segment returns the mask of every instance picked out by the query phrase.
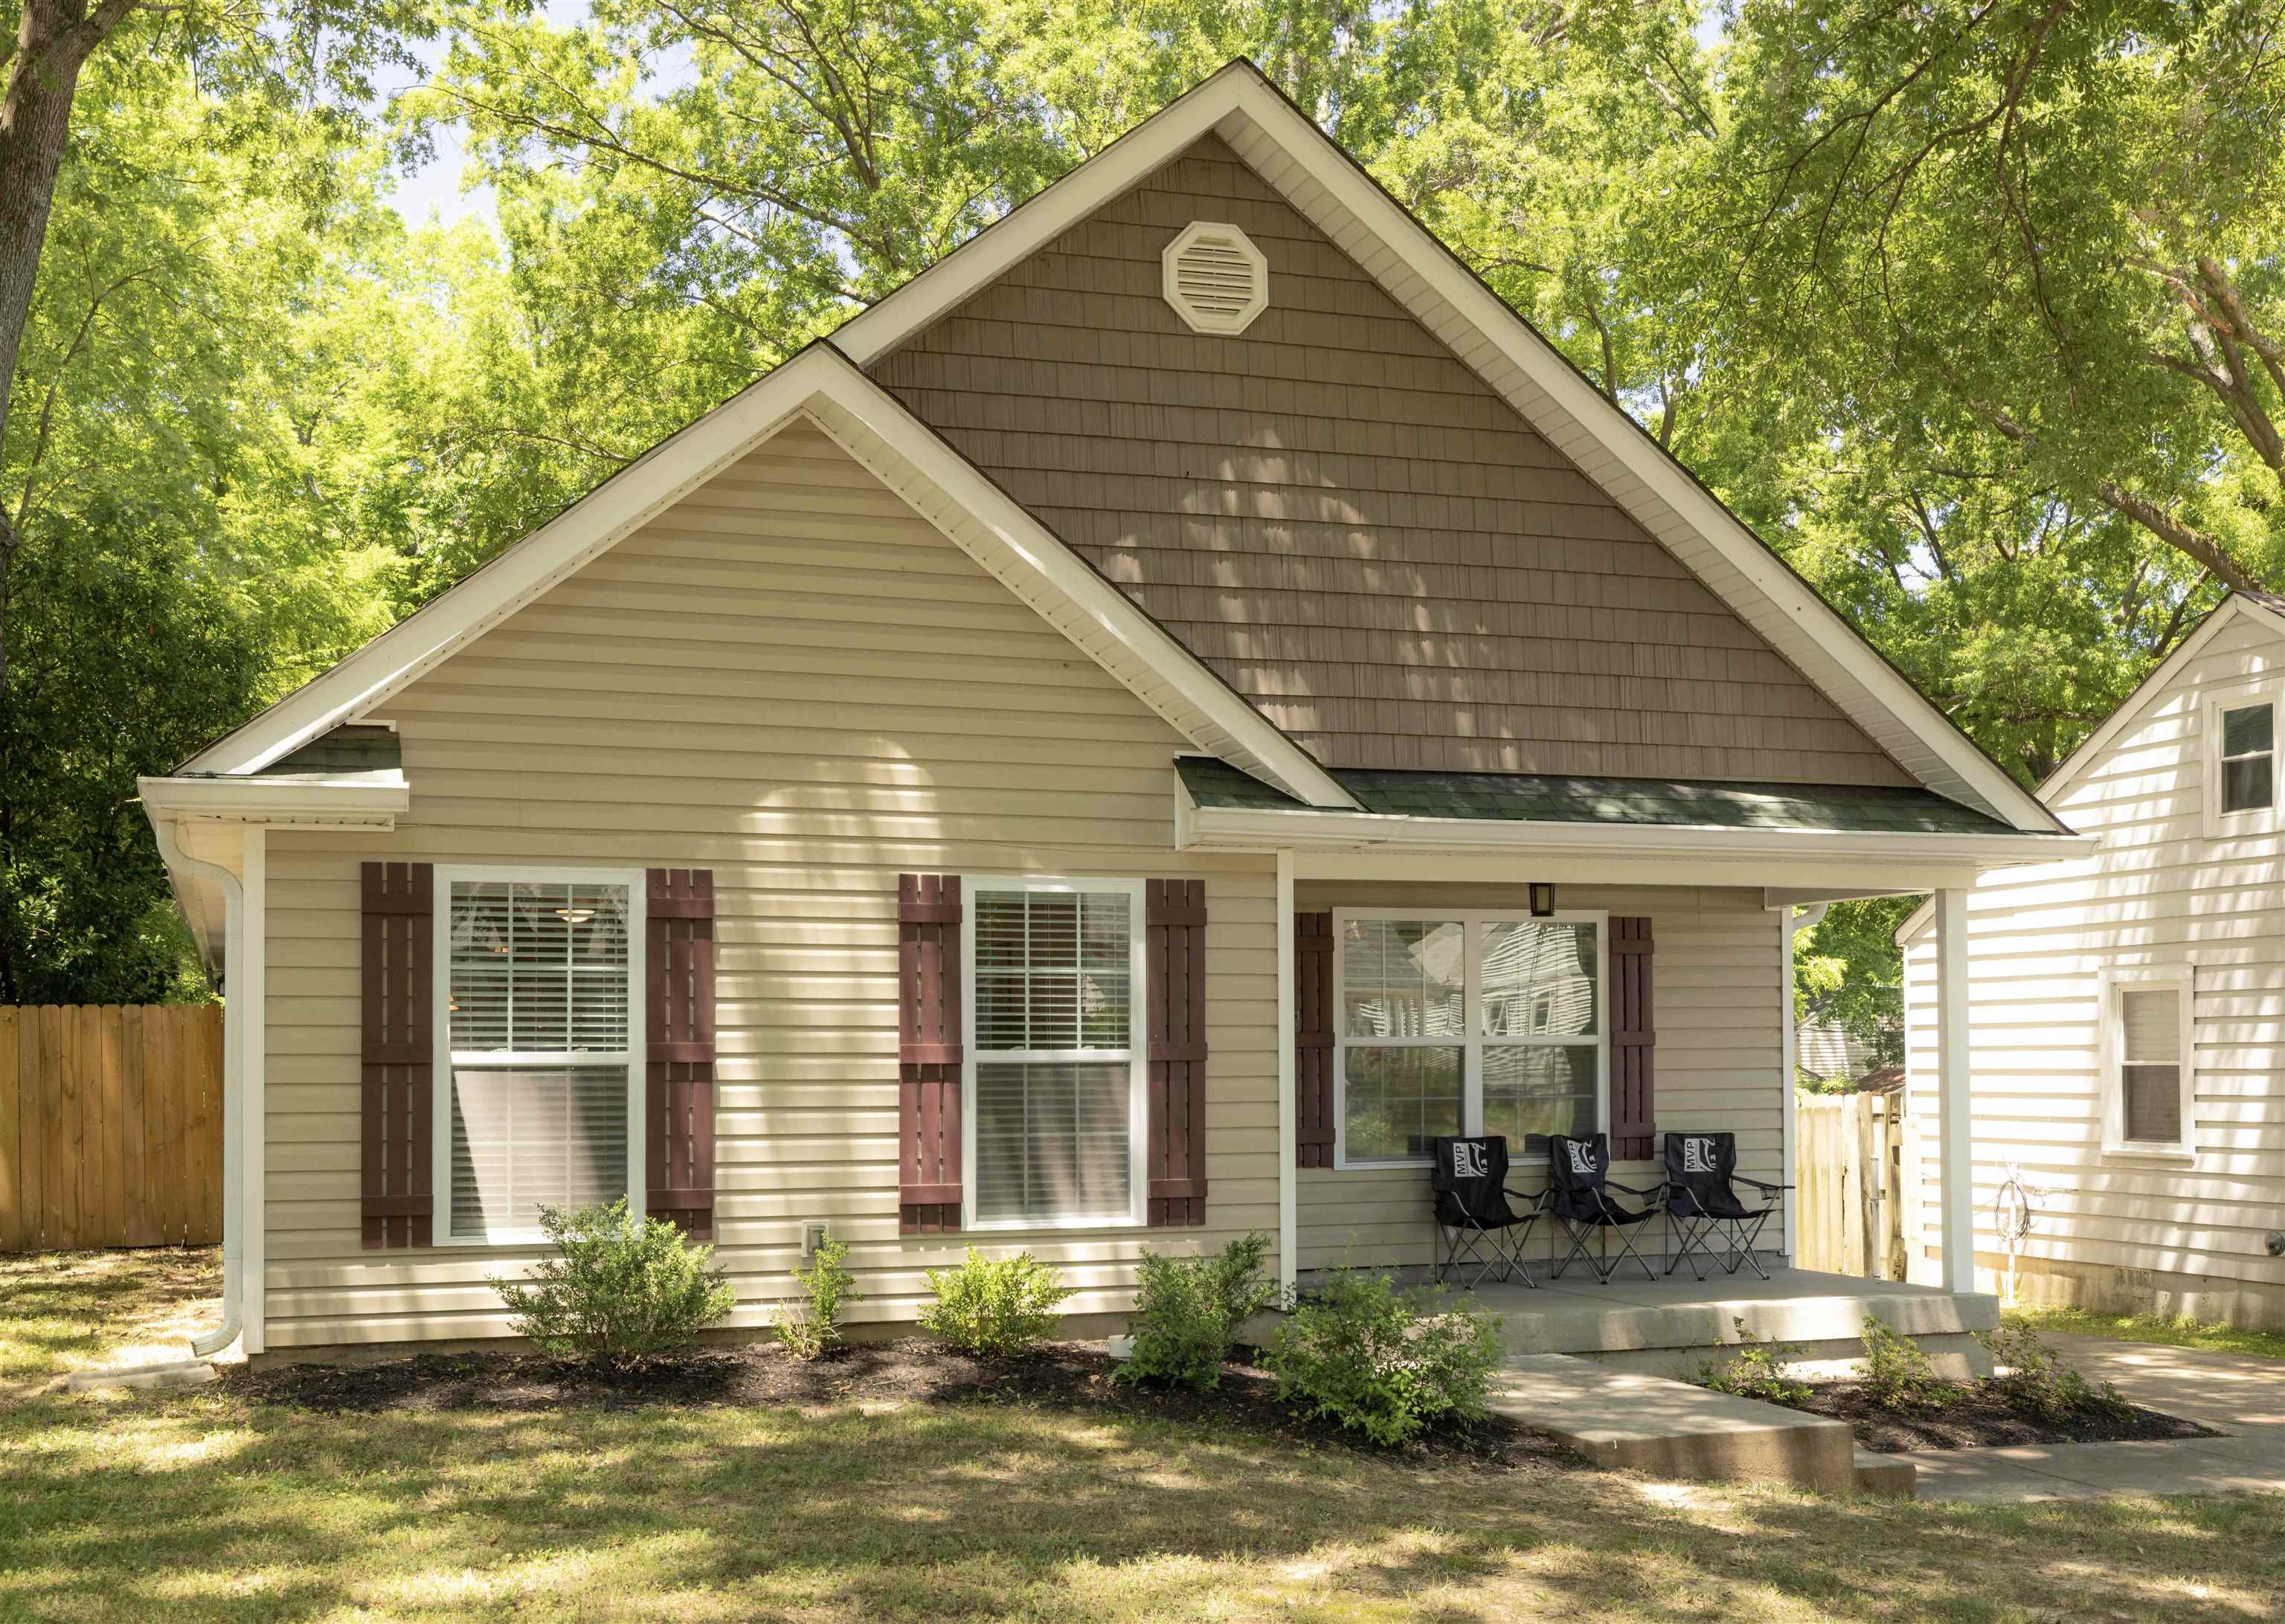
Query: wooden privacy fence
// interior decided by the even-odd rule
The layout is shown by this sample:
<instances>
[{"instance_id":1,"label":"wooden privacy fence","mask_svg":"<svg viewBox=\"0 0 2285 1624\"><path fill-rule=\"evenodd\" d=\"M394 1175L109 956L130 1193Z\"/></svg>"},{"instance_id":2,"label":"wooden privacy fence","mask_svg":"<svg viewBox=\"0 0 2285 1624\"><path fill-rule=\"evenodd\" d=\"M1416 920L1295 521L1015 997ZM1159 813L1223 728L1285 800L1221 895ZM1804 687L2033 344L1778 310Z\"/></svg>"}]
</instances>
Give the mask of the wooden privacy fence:
<instances>
[{"instance_id":1,"label":"wooden privacy fence","mask_svg":"<svg viewBox=\"0 0 2285 1624\"><path fill-rule=\"evenodd\" d=\"M210 1005L0 1007L0 1252L218 1242L222 1228L222 1008Z\"/></svg>"},{"instance_id":2,"label":"wooden privacy fence","mask_svg":"<svg viewBox=\"0 0 2285 1624\"><path fill-rule=\"evenodd\" d=\"M1850 1094L1795 1096L1797 1267L1870 1278L1902 1279L1904 1267L1904 1245L1901 1222L1901 1158L1903 1112L1902 1094Z\"/></svg>"}]
</instances>

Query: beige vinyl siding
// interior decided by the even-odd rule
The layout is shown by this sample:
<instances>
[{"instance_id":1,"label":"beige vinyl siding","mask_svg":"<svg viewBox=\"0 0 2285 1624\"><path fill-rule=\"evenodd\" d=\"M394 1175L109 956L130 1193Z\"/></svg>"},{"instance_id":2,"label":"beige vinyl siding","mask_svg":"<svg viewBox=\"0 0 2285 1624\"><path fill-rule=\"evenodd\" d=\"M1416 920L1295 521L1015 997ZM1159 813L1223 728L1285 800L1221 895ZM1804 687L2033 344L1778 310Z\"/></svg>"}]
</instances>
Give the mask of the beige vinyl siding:
<instances>
[{"instance_id":1,"label":"beige vinyl siding","mask_svg":"<svg viewBox=\"0 0 2285 1624\"><path fill-rule=\"evenodd\" d=\"M1774 1182L1782 1178L1784 1115L1780 926L1757 890L1558 886L1559 906L1650 918L1655 949L1653 971L1657 1126L1661 1131L1695 1128L1738 1133L1740 1172ZM1352 1263L1416 1266L1432 1262L1433 1243L1425 1168L1327 1170L1300 1172L1297 1262L1305 1270ZM1459 886L1312 881L1298 887L1297 905L1305 911L1351 906L1527 911L1527 898L1522 885ZM1523 1164L1521 1146L1512 1146L1519 1190L1535 1191L1544 1181L1543 1172ZM1614 1176L1638 1186L1656 1181L1653 1163L1620 1164ZM1533 1240L1535 1258L1545 1242L1543 1234Z\"/></svg>"},{"instance_id":2,"label":"beige vinyl siding","mask_svg":"<svg viewBox=\"0 0 2285 1624\"><path fill-rule=\"evenodd\" d=\"M1205 877L1209 911L1209 1227L991 1235L992 1248L1026 1246L1068 1271L1078 1314L1120 1307L1143 1244L1207 1244L1276 1223L1274 878L1267 858L1177 855L1170 848L1178 735L809 424L786 431L607 555L500 624L390 702L413 796L393 836L278 829L269 836L268 1305L270 1342L279 1347L498 1335L506 1329L485 1277L532 1249L365 1251L358 1247L358 862L366 859L711 867L718 897L718 1249L742 1298L733 1324L758 1327L789 1286L804 1219L825 1219L851 1243L861 1291L852 1320L909 1319L925 1293L923 1269L958 1259L960 1237L897 1235L896 876L902 871Z\"/></svg>"},{"instance_id":3,"label":"beige vinyl siding","mask_svg":"<svg viewBox=\"0 0 2285 1624\"><path fill-rule=\"evenodd\" d=\"M1211 137L871 366L878 380L1327 765L1905 785L1912 780L1832 702L1221 141ZM1269 260L1269 306L1241 338L1194 333L1161 297L1161 251L1193 219L1238 225Z\"/></svg>"},{"instance_id":4,"label":"beige vinyl siding","mask_svg":"<svg viewBox=\"0 0 2285 1624\"><path fill-rule=\"evenodd\" d=\"M2222 626L2163 686L2136 701L2133 713L2053 804L2072 828L2101 836L2092 859L1990 875L1970 895L1972 1076L1978 1254L1987 1268L2000 1260L1990 1211L2008 1162L2046 1196L2023 1255L2033 1294L2106 1304L2161 1298L2171 1306L2285 1322L2285 1265L2268 1256L2264 1240L2285 1221L2285 866L2275 834L2207 840L2203 822L2205 710L2210 699L2238 697L2285 671L2285 643L2260 618L2244 615ZM2098 977L2106 968L2194 965L2195 1092L2190 1165L2103 1150ZM1935 929L1928 925L1907 945L1906 984L1911 1107L1920 1164L1921 1268L1938 1243Z\"/></svg>"}]
</instances>

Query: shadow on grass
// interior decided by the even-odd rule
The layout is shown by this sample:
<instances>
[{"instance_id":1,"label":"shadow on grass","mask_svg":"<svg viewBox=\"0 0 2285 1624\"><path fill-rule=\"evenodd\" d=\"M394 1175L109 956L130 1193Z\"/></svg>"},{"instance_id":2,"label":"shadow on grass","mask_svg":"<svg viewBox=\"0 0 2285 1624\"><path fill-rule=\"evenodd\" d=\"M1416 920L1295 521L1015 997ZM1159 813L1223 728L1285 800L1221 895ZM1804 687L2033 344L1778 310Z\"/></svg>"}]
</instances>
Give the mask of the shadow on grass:
<instances>
[{"instance_id":1,"label":"shadow on grass","mask_svg":"<svg viewBox=\"0 0 2285 1624\"><path fill-rule=\"evenodd\" d=\"M153 1342L179 1341L186 1356L188 1336L213 1318L211 1299L220 1293L219 1252L214 1248L155 1248L0 1256L0 1384L39 1381L72 1369L103 1364L118 1350Z\"/></svg>"},{"instance_id":2,"label":"shadow on grass","mask_svg":"<svg viewBox=\"0 0 2285 1624\"><path fill-rule=\"evenodd\" d=\"M2066 1607L2072 1618L2275 1618L2285 1587L2285 1519L2276 1501L2125 1502L1991 1510L1667 1486L1595 1471L1537 1476L1410 1467L1254 1435L1208 1438L1166 1423L1003 1405L916 1408L891 1414L735 1409L330 1416L201 1395L129 1402L40 1400L0 1422L0 1614L291 1619L363 1607L388 1615L525 1612L536 1616L1151 1619L1251 1615L1425 1617L1462 1624L1539 1616L1664 1620L1719 1618L2000 1619Z\"/></svg>"}]
</instances>

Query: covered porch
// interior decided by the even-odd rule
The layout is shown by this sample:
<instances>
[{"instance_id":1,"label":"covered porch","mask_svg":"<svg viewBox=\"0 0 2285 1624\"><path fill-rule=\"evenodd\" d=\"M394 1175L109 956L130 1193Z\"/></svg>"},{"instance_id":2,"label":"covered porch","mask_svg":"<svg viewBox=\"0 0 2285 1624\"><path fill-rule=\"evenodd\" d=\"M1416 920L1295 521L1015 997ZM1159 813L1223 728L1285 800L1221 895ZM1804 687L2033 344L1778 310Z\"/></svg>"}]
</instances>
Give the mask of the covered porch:
<instances>
[{"instance_id":1,"label":"covered porch","mask_svg":"<svg viewBox=\"0 0 2285 1624\"><path fill-rule=\"evenodd\" d=\"M1942 941L1940 1153L1945 1262L1942 1290L1802 1275L1783 1267L1796 1252L1793 1204L1760 1237L1774 1276L1582 1284L1579 1275L1517 1296L1514 1334L1591 1343L1577 1352L1689 1361L1736 1340L1735 1318L1829 1358L1857 1353L1865 1314L1903 1317L1905 1334L1965 1340L1991 1322L1984 1309L1941 1300L1973 1297L1965 892L1986 869L2073 858L2088 843L2055 826L2029 829L1920 787L1606 780L1541 774L1345 770L1331 774L1351 805L1306 804L1219 759L1180 759L1176 845L1273 854L1281 935L1279 960L1280 1268L1289 1287L1344 1263L1423 1271L1438 1255L1425 1150L1434 1135L1503 1135L1518 1189L1528 1196L1544 1181L1546 1134L1607 1134L1614 1181L1645 1189L1660 1182L1665 1134L1731 1134L1739 1173L1771 1184L1797 1185L1794 1127L1793 935L1833 900L1932 892ZM1637 1243L1663 1264L1663 1217ZM1538 979L1517 965L1535 956L1559 968Z\"/></svg>"}]
</instances>

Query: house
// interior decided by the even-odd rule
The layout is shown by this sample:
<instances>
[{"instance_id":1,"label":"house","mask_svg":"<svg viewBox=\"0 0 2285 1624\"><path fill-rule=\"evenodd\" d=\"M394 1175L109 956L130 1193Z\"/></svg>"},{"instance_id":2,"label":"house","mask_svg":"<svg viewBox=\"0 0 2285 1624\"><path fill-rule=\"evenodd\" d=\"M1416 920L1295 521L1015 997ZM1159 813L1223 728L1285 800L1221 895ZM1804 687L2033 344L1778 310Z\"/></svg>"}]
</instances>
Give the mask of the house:
<instances>
[{"instance_id":1,"label":"house","mask_svg":"<svg viewBox=\"0 0 2285 1624\"><path fill-rule=\"evenodd\" d=\"M1420 1267L1432 1258L1423 1141L1445 1131L1607 1131L1626 1163L1645 1164L1661 1126L1734 1130L1748 1173L1779 1178L1789 1158L1789 913L1797 901L1913 886L1960 898L1984 872L2077 849L2077 839L1955 729L1749 531L1246 64L1232 65L888 297L648 454L467 579L143 793L183 907L230 989L231 1324L252 1351L476 1338L505 1330L488 1275L532 1258L538 1207L618 1193L712 1241L741 1297L733 1325L765 1325L819 1225L849 1241L865 1319L908 1321L963 1243L1028 1248L1067 1271L1080 1316L1122 1310L1143 1249L1268 1232L1283 1280L1347 1260Z\"/></svg>"},{"instance_id":2,"label":"house","mask_svg":"<svg viewBox=\"0 0 2285 1624\"><path fill-rule=\"evenodd\" d=\"M1965 895L1971 1001L1976 1260L1986 1270L2003 1266L1991 1201L2011 1166L2035 1195L2035 1222L2019 1261L2019 1291L2030 1299L2285 1326L2285 1105L2277 1081L2285 1070L2285 925L2278 890L2285 844L2277 755L2285 681L2285 600L2241 592L2226 599L2053 773L2040 796L2096 849L2053 867L1987 875ZM1912 1122L1940 1093L1945 1063L1935 1036L1939 912L1929 906L1904 922ZM1935 1278L1942 1246L1929 1235L1914 1278Z\"/></svg>"}]
</instances>

